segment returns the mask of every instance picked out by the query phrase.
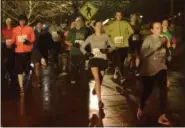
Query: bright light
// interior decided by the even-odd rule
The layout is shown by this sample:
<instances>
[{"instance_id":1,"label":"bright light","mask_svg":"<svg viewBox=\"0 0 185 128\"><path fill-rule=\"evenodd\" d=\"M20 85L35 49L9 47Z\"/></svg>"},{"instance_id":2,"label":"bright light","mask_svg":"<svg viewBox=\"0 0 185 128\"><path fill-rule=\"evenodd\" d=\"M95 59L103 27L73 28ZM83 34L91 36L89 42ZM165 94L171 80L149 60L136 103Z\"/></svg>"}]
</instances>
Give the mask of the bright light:
<instances>
[{"instance_id":1,"label":"bright light","mask_svg":"<svg viewBox=\"0 0 185 128\"><path fill-rule=\"evenodd\" d=\"M178 16L181 16L181 12L180 13L179 11Z\"/></svg>"},{"instance_id":2,"label":"bright light","mask_svg":"<svg viewBox=\"0 0 185 128\"><path fill-rule=\"evenodd\" d=\"M140 15L140 18L143 18L143 15Z\"/></svg>"},{"instance_id":3,"label":"bright light","mask_svg":"<svg viewBox=\"0 0 185 128\"><path fill-rule=\"evenodd\" d=\"M34 68L34 64L32 63L29 65L33 68Z\"/></svg>"},{"instance_id":4,"label":"bright light","mask_svg":"<svg viewBox=\"0 0 185 128\"><path fill-rule=\"evenodd\" d=\"M106 19L102 24L104 25L108 23L109 21L109 19Z\"/></svg>"},{"instance_id":5,"label":"bright light","mask_svg":"<svg viewBox=\"0 0 185 128\"><path fill-rule=\"evenodd\" d=\"M46 26L46 24L43 24L43 28L47 27Z\"/></svg>"}]
</instances>

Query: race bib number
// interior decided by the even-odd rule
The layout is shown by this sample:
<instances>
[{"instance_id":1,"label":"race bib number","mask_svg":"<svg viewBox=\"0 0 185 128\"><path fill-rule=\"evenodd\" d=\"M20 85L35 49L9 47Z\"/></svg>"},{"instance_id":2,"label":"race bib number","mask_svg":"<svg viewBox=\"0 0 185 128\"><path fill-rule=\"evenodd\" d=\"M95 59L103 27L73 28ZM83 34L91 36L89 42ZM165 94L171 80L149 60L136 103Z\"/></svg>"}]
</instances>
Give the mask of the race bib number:
<instances>
[{"instance_id":1,"label":"race bib number","mask_svg":"<svg viewBox=\"0 0 185 128\"><path fill-rule=\"evenodd\" d=\"M82 40L75 40L75 43L77 43L81 45L85 42Z\"/></svg>"},{"instance_id":2,"label":"race bib number","mask_svg":"<svg viewBox=\"0 0 185 128\"><path fill-rule=\"evenodd\" d=\"M121 36L117 36L119 37L115 37L115 43L118 44L123 43L123 37Z\"/></svg>"},{"instance_id":3,"label":"race bib number","mask_svg":"<svg viewBox=\"0 0 185 128\"><path fill-rule=\"evenodd\" d=\"M23 42L27 39L27 35L23 35L21 36L17 36L17 39L19 42Z\"/></svg>"},{"instance_id":4,"label":"race bib number","mask_svg":"<svg viewBox=\"0 0 185 128\"><path fill-rule=\"evenodd\" d=\"M134 41L138 41L139 39L139 35L133 35L132 40Z\"/></svg>"},{"instance_id":5,"label":"race bib number","mask_svg":"<svg viewBox=\"0 0 185 128\"><path fill-rule=\"evenodd\" d=\"M106 59L106 54L102 54L104 53L100 52L100 49L96 48L95 47L92 51L92 52L94 55L94 57L99 58Z\"/></svg>"}]
</instances>

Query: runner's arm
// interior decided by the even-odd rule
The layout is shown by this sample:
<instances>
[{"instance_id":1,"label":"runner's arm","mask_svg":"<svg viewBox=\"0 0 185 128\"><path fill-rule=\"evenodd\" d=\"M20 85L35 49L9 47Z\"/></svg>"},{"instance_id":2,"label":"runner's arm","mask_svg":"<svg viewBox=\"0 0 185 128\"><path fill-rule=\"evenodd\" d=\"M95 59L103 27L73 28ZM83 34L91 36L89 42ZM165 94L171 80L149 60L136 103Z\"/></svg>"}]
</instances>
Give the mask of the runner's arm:
<instances>
[{"instance_id":1,"label":"runner's arm","mask_svg":"<svg viewBox=\"0 0 185 128\"><path fill-rule=\"evenodd\" d=\"M152 41L148 38L146 38L143 43L141 49L140 57L142 58L146 58L148 56L152 55L154 53L156 53L154 52L158 49L157 48L155 49L150 46L151 42Z\"/></svg>"},{"instance_id":2,"label":"runner's arm","mask_svg":"<svg viewBox=\"0 0 185 128\"><path fill-rule=\"evenodd\" d=\"M86 46L90 44L90 40L91 36L89 36L81 46L80 49L83 54L86 54L88 52L85 50Z\"/></svg>"},{"instance_id":3,"label":"runner's arm","mask_svg":"<svg viewBox=\"0 0 185 128\"><path fill-rule=\"evenodd\" d=\"M111 41L110 37L107 36L107 40L108 44L110 47L109 49L108 47L109 52L111 52L116 49L116 48L112 42L112 39Z\"/></svg>"}]
</instances>

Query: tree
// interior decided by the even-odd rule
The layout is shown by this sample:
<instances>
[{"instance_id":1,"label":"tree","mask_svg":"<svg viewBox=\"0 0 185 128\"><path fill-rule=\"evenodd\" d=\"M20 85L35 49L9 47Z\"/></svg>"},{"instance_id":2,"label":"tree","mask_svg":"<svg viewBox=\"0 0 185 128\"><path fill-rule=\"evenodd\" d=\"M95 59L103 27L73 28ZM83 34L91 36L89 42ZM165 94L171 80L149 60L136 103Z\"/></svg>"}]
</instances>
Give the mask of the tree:
<instances>
[{"instance_id":1,"label":"tree","mask_svg":"<svg viewBox=\"0 0 185 128\"><path fill-rule=\"evenodd\" d=\"M18 16L21 14L25 15L27 17L28 21L28 25L32 24L37 20L39 19L52 18L56 16L61 15L65 13L73 13L72 2L70 1L63 0L59 1L55 0L57 1L46 0L48 1L38 0L3 0L2 3L2 12L4 16L12 18L14 21L18 21Z\"/></svg>"}]
</instances>

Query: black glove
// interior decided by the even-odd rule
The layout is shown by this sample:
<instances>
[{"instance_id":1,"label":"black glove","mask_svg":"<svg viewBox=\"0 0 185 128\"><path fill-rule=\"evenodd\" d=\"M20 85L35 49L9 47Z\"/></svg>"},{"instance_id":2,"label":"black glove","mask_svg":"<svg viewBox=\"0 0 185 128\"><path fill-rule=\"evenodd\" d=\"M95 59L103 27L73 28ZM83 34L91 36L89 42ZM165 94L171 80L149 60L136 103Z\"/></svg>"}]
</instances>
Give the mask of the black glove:
<instances>
[{"instance_id":1,"label":"black glove","mask_svg":"<svg viewBox=\"0 0 185 128\"><path fill-rule=\"evenodd\" d=\"M108 53L108 49L100 49L100 52L104 54L107 54Z\"/></svg>"},{"instance_id":2,"label":"black glove","mask_svg":"<svg viewBox=\"0 0 185 128\"><path fill-rule=\"evenodd\" d=\"M26 38L23 42L23 44L28 45L30 45L30 43Z\"/></svg>"},{"instance_id":3,"label":"black glove","mask_svg":"<svg viewBox=\"0 0 185 128\"><path fill-rule=\"evenodd\" d=\"M79 43L75 43L72 45L76 48L80 48L80 44Z\"/></svg>"},{"instance_id":4,"label":"black glove","mask_svg":"<svg viewBox=\"0 0 185 128\"><path fill-rule=\"evenodd\" d=\"M90 59L94 57L94 54L88 52L88 53L85 54L85 56L86 60Z\"/></svg>"}]
</instances>

